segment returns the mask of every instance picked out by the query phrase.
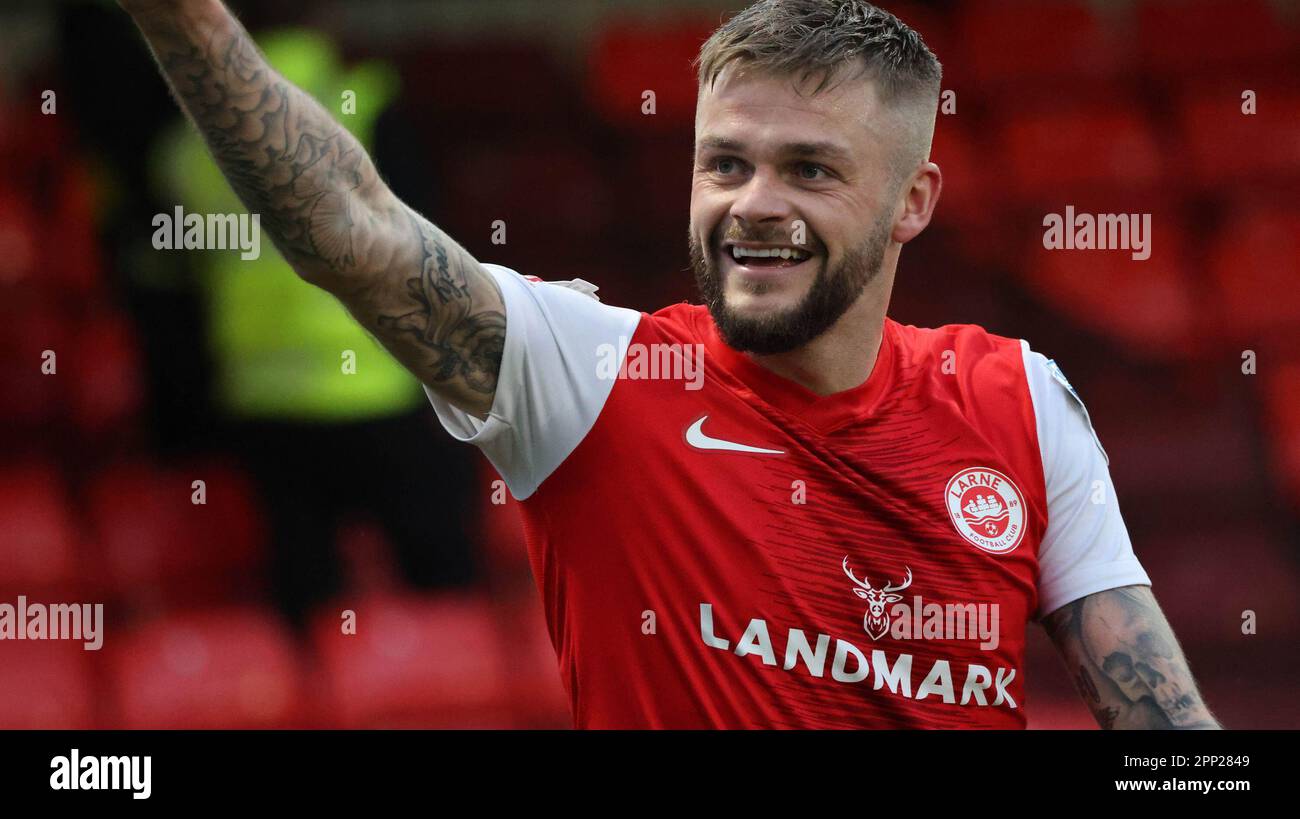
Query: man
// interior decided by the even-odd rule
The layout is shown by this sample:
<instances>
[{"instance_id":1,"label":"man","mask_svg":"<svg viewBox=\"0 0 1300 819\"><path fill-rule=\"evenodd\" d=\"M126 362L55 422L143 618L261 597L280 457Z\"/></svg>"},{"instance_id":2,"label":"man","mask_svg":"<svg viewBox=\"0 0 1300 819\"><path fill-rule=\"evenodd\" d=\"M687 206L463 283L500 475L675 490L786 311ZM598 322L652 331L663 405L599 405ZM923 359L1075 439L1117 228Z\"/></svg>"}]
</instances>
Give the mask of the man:
<instances>
[{"instance_id":1,"label":"man","mask_svg":"<svg viewBox=\"0 0 1300 819\"><path fill-rule=\"evenodd\" d=\"M939 197L942 173L929 159L941 68L917 35L892 16L859 0L764 0L731 19L702 48L690 230L691 257L706 306L675 305L651 315L601 305L582 282L542 283L478 260L392 196L357 143L321 109L270 70L235 20L214 0L124 0L231 183L303 278L330 291L422 381L446 429L483 449L520 502L532 564L578 727L1024 727L1022 660L1026 624L1040 619L1059 647L1089 706L1104 727L1215 727L1128 540L1100 447L1082 404L1056 366L1026 345L967 324L920 330L885 317L901 246L926 228Z\"/></svg>"}]
</instances>

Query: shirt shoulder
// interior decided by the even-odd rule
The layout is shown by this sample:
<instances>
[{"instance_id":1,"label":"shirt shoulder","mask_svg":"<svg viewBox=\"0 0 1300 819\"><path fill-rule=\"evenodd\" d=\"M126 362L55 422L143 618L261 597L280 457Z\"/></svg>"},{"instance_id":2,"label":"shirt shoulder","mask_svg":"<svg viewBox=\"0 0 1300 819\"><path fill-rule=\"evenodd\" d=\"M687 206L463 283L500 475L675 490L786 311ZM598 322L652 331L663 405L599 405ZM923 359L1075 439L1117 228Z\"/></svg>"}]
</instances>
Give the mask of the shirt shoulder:
<instances>
[{"instance_id":1,"label":"shirt shoulder","mask_svg":"<svg viewBox=\"0 0 1300 819\"><path fill-rule=\"evenodd\" d=\"M678 302L664 307L652 313L646 315L642 325L643 330L673 341L699 341L711 320L706 306L687 302Z\"/></svg>"},{"instance_id":2,"label":"shirt shoulder","mask_svg":"<svg viewBox=\"0 0 1300 819\"><path fill-rule=\"evenodd\" d=\"M995 334L976 324L951 324L930 328L899 323L886 319L893 326L895 345L896 364L906 379L924 384L928 391L938 391L952 396L977 401L982 397L1026 396L1026 377L1021 340Z\"/></svg>"},{"instance_id":3,"label":"shirt shoulder","mask_svg":"<svg viewBox=\"0 0 1300 819\"><path fill-rule=\"evenodd\" d=\"M580 279L546 282L499 265L483 264L501 289L506 317L506 334L494 401L486 419L475 417L450 404L426 385L425 390L442 426L457 439L478 446L493 464L517 499L526 499L561 464L594 425L615 383L603 365L612 354L616 373L629 338L635 334L644 314L600 303L596 286Z\"/></svg>"}]
</instances>

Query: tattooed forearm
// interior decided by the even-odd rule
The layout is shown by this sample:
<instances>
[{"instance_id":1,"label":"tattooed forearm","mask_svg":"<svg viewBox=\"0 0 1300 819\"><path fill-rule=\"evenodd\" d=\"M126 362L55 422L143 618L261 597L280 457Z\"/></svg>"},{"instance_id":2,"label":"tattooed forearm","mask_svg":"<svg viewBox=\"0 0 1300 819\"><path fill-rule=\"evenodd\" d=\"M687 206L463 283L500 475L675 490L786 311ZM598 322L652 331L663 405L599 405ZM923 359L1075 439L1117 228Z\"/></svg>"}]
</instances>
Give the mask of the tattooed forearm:
<instances>
[{"instance_id":1,"label":"tattooed forearm","mask_svg":"<svg viewBox=\"0 0 1300 819\"><path fill-rule=\"evenodd\" d=\"M1100 727L1108 730L1114 727L1115 720L1118 715L1118 708L1104 705L1096 685L1086 666L1080 665L1074 680L1077 689L1092 712Z\"/></svg>"},{"instance_id":2,"label":"tattooed forearm","mask_svg":"<svg viewBox=\"0 0 1300 819\"><path fill-rule=\"evenodd\" d=\"M376 170L359 143L310 96L286 81L270 67L240 24L218 4L192 3L178 7L186 13L156 16L139 21L176 98L203 135L225 177L250 211L261 214L262 224L288 261L304 274L347 273L365 267L367 260L358 258L354 249L368 238L360 235L377 227L359 213L380 187Z\"/></svg>"},{"instance_id":3,"label":"tattooed forearm","mask_svg":"<svg viewBox=\"0 0 1300 819\"><path fill-rule=\"evenodd\" d=\"M398 314L378 313L373 320L379 331L402 336L426 352L423 369L431 383L462 382L469 390L488 396L494 393L505 340L505 316L501 309L476 309L474 289L466 277L463 264L454 264L438 231L411 214L412 229L419 235L423 256L418 267L420 275L404 280L410 309Z\"/></svg>"},{"instance_id":4,"label":"tattooed forearm","mask_svg":"<svg viewBox=\"0 0 1300 819\"><path fill-rule=\"evenodd\" d=\"M178 101L202 133L224 175L246 206L255 213L285 258L303 278L334 293L363 325L419 379L452 403L483 418L492 406L505 338L505 313L501 294L490 274L459 244L398 200L384 184L362 146L316 102L275 72L234 17L216 0L134 0L126 4L147 39Z\"/></svg>"},{"instance_id":5,"label":"tattooed forearm","mask_svg":"<svg viewBox=\"0 0 1300 819\"><path fill-rule=\"evenodd\" d=\"M1185 657L1148 586L1129 586L1092 594L1065 606L1043 619L1045 629L1062 654L1080 695L1102 728L1158 728L1173 729L1220 728L1199 695Z\"/></svg>"}]
</instances>

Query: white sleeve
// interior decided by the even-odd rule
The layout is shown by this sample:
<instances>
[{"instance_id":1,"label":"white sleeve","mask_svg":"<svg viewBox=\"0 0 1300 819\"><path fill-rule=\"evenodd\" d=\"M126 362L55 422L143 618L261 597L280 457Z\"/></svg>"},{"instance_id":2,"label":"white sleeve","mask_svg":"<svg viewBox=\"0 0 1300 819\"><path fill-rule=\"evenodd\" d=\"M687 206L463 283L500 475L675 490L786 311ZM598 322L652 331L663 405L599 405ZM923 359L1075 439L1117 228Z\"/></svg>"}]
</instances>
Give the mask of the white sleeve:
<instances>
[{"instance_id":1,"label":"white sleeve","mask_svg":"<svg viewBox=\"0 0 1300 819\"><path fill-rule=\"evenodd\" d=\"M424 386L442 426L456 439L478 446L495 467L516 499L526 499L563 462L592 428L614 386L617 371L641 316L640 312L604 305L591 293L595 288L581 281L557 283L530 280L503 266L483 264L495 279L502 292L506 316L506 335L496 394L486 422L455 407Z\"/></svg>"},{"instance_id":2,"label":"white sleeve","mask_svg":"<svg viewBox=\"0 0 1300 819\"><path fill-rule=\"evenodd\" d=\"M1152 585L1136 556L1120 511L1108 467L1108 457L1094 431L1085 406L1055 362L1034 351L1022 340L1022 354L1034 409L1046 487L1048 523L1039 551L1038 607L1036 621L1074 600L1097 592L1126 585Z\"/></svg>"}]
</instances>

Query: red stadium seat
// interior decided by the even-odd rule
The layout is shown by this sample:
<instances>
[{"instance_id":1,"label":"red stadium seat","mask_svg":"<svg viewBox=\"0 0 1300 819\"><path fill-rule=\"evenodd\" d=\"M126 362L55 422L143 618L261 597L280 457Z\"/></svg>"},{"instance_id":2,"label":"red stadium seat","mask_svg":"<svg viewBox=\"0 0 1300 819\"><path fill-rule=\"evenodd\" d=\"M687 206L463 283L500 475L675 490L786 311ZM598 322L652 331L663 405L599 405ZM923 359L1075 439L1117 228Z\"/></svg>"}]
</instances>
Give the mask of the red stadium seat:
<instances>
[{"instance_id":1,"label":"red stadium seat","mask_svg":"<svg viewBox=\"0 0 1300 819\"><path fill-rule=\"evenodd\" d=\"M0 435L27 438L27 443L31 442L30 436L19 435L22 430L40 429L49 433L67 414L67 393L71 386L68 376L75 329L70 320L51 307L48 301L31 298L21 298L6 292L13 300L0 303L0 348L6 351L9 362L0 386ZM53 352L54 373L43 372L47 350ZM42 441L42 446L49 446L49 441ZM16 439L16 445L24 442Z\"/></svg>"},{"instance_id":2,"label":"red stadium seat","mask_svg":"<svg viewBox=\"0 0 1300 819\"><path fill-rule=\"evenodd\" d=\"M126 729L188 729L289 728L304 725L303 676L300 660L289 634L273 614L257 609L234 608L162 618L139 627L122 636L106 640L102 651L108 664L116 708L116 722Z\"/></svg>"},{"instance_id":3,"label":"red stadium seat","mask_svg":"<svg viewBox=\"0 0 1300 819\"><path fill-rule=\"evenodd\" d=\"M562 124L575 108L576 93L549 48L522 38L503 40L478 40L460 43L447 43L402 59L399 66L405 78L403 93L417 111L427 111L432 118L429 132L432 137L450 130L474 132L479 125L488 128L523 121L544 121ZM448 122L457 122L457 129L447 129Z\"/></svg>"},{"instance_id":4,"label":"red stadium seat","mask_svg":"<svg viewBox=\"0 0 1300 819\"><path fill-rule=\"evenodd\" d=\"M1044 249L1042 242L1043 228L1039 227L1022 264L1028 287L1080 324L1125 345L1134 358L1152 360L1178 360L1197 353L1202 342L1195 334L1195 316L1200 307L1185 256L1185 240L1176 216L1158 210L1151 219L1150 258L1136 261L1131 250ZM1111 202L1129 204L1132 200L1116 198ZM1078 207L1081 213L1091 209Z\"/></svg>"},{"instance_id":5,"label":"red stadium seat","mask_svg":"<svg viewBox=\"0 0 1300 819\"><path fill-rule=\"evenodd\" d=\"M1084 396L1105 446L1113 456L1109 467L1116 484L1121 488L1121 501L1138 510L1181 508L1190 510L1177 516L1183 521L1195 510L1210 509L1216 522L1230 516L1250 517L1255 497L1247 487L1257 483L1256 445L1240 406L1224 399L1218 380L1201 392L1173 378L1157 376L1149 367L1145 375L1109 365L1091 381ZM1207 371L1204 360L1212 361L1212 376L1219 377L1223 366L1221 356L1216 363L1208 353L1195 371Z\"/></svg>"},{"instance_id":6,"label":"red stadium seat","mask_svg":"<svg viewBox=\"0 0 1300 819\"><path fill-rule=\"evenodd\" d=\"M1024 94L1030 86L1055 87L1064 82L1077 85L1114 78L1126 69L1129 59L1116 29L1106 24L1092 5L1078 0L1044 3L1037 0L980 0L963 4L957 28L960 58L973 83L986 93L1014 87L1015 94ZM939 61L946 62L942 53Z\"/></svg>"},{"instance_id":7,"label":"red stadium seat","mask_svg":"<svg viewBox=\"0 0 1300 819\"><path fill-rule=\"evenodd\" d=\"M183 504L189 503L189 483L168 486L155 467L145 462L116 464L95 476L88 490L88 513L96 534L98 558L103 564L102 579L112 597L155 603L172 584L167 579L186 576L196 550L194 527L187 525Z\"/></svg>"},{"instance_id":8,"label":"red stadium seat","mask_svg":"<svg viewBox=\"0 0 1300 819\"><path fill-rule=\"evenodd\" d=\"M85 569L79 563L78 547L79 531L61 478L53 463L35 462L19 466L10 466L0 471L0 539L0 588L9 600L13 594L24 594L34 601L45 594L62 603L64 596L75 597L78 590L77 576Z\"/></svg>"},{"instance_id":9,"label":"red stadium seat","mask_svg":"<svg viewBox=\"0 0 1300 819\"><path fill-rule=\"evenodd\" d=\"M1191 185L1217 193L1226 187L1257 189L1261 183L1300 183L1300 89L1253 84L1190 89L1183 96L1178 116L1181 136L1181 168ZM1247 88L1256 92L1256 114L1244 114L1242 93Z\"/></svg>"},{"instance_id":10,"label":"red stadium seat","mask_svg":"<svg viewBox=\"0 0 1300 819\"><path fill-rule=\"evenodd\" d=\"M90 653L85 650L82 641L6 641L0 647L0 730L83 730L96 728L96 709L97 694L90 668Z\"/></svg>"},{"instance_id":11,"label":"red stadium seat","mask_svg":"<svg viewBox=\"0 0 1300 819\"><path fill-rule=\"evenodd\" d=\"M1209 253L1209 263L1216 296L1208 301L1207 332L1214 332L1222 343L1240 344L1257 350L1259 345L1271 343L1293 346L1300 333L1300 300L1289 296L1300 281L1300 209L1278 210L1264 206L1239 211L1228 218L1215 235Z\"/></svg>"},{"instance_id":12,"label":"red stadium seat","mask_svg":"<svg viewBox=\"0 0 1300 819\"><path fill-rule=\"evenodd\" d=\"M24 96L24 103L18 106L4 106L4 101L0 99L0 176L15 180L20 190L25 190L34 196L47 194L42 185L43 176L51 166L55 166L68 160L68 143L71 138L70 118L42 114L38 106L26 104Z\"/></svg>"},{"instance_id":13,"label":"red stadium seat","mask_svg":"<svg viewBox=\"0 0 1300 819\"><path fill-rule=\"evenodd\" d=\"M444 167L448 198L457 203L454 215L449 215L448 226L454 225L467 240L487 243L493 235L495 222L500 219L505 225L506 247L526 248L530 255L548 255L598 243L605 228L617 212L597 165L599 159L579 144L568 142L531 143L527 147L484 144L469 145Z\"/></svg>"},{"instance_id":14,"label":"red stadium seat","mask_svg":"<svg viewBox=\"0 0 1300 819\"><path fill-rule=\"evenodd\" d=\"M692 130L684 129L680 134L668 135L628 143L632 154L618 171L620 188L631 193L623 212L630 223L627 227L642 239L658 243L663 242L666 235L675 240L685 226L690 207L693 161Z\"/></svg>"},{"instance_id":15,"label":"red stadium seat","mask_svg":"<svg viewBox=\"0 0 1300 819\"><path fill-rule=\"evenodd\" d=\"M257 492L249 478L239 467L226 460L214 459L187 463L172 471L182 486L192 488L194 480L203 480L206 494L205 504L187 504L184 511L191 516L199 547L194 556L199 571L210 576L216 581L237 577L245 578L259 571L265 558L267 529L257 497Z\"/></svg>"},{"instance_id":16,"label":"red stadium seat","mask_svg":"<svg viewBox=\"0 0 1300 819\"><path fill-rule=\"evenodd\" d=\"M941 224L951 221L961 224L984 221L993 215L989 206L989 193L982 171L985 163L980 155L983 149L973 144L967 130L960 125L958 119L942 115L938 116L930 159L940 166L943 176L943 186L935 221Z\"/></svg>"},{"instance_id":17,"label":"red stadium seat","mask_svg":"<svg viewBox=\"0 0 1300 819\"><path fill-rule=\"evenodd\" d=\"M1269 0L1143 0L1137 8L1137 28L1141 63L1144 70L1180 78L1188 74L1218 74L1226 70L1254 71L1275 69L1285 65L1290 52L1292 36Z\"/></svg>"},{"instance_id":18,"label":"red stadium seat","mask_svg":"<svg viewBox=\"0 0 1300 819\"><path fill-rule=\"evenodd\" d=\"M1011 119L1003 131L998 167L1005 173L1005 193L1022 203L1054 203L1062 207L1089 193L1108 192L1129 193L1154 191L1164 178L1164 163L1159 141L1151 125L1133 106L1118 104L1112 107L1087 107L1073 110L1045 111Z\"/></svg>"},{"instance_id":19,"label":"red stadium seat","mask_svg":"<svg viewBox=\"0 0 1300 819\"><path fill-rule=\"evenodd\" d=\"M321 610L314 624L312 641L322 667L326 714L329 724L336 727L502 728L516 725L504 671L502 651L490 602L482 595L448 594L436 596L385 596L341 602ZM341 633L341 613L346 609L356 614L356 634Z\"/></svg>"},{"instance_id":20,"label":"red stadium seat","mask_svg":"<svg viewBox=\"0 0 1300 819\"><path fill-rule=\"evenodd\" d=\"M74 422L84 432L91 435L101 435L120 428L132 420L143 406L145 394L143 369L133 327L125 316L103 311L81 323L72 348L60 357L61 370L69 377L71 410Z\"/></svg>"},{"instance_id":21,"label":"red stadium seat","mask_svg":"<svg viewBox=\"0 0 1300 819\"><path fill-rule=\"evenodd\" d=\"M71 145L64 117L41 115L35 107L24 106L21 111L0 111L0 288L21 285L77 297L93 291L101 282L102 264L96 233L96 197L91 175Z\"/></svg>"},{"instance_id":22,"label":"red stadium seat","mask_svg":"<svg viewBox=\"0 0 1300 819\"><path fill-rule=\"evenodd\" d=\"M61 158L58 165L59 173L53 183L54 209L47 213L42 227L43 233L40 279L46 287L60 289L66 296L85 297L94 294L102 284L102 257L96 230L97 197L91 176L80 160Z\"/></svg>"},{"instance_id":23,"label":"red stadium seat","mask_svg":"<svg viewBox=\"0 0 1300 819\"><path fill-rule=\"evenodd\" d=\"M33 284L39 272L38 265L40 238L38 234L38 216L28 201L19 191L4 184L4 180L0 177L0 288L8 289L16 286Z\"/></svg>"},{"instance_id":24,"label":"red stadium seat","mask_svg":"<svg viewBox=\"0 0 1300 819\"><path fill-rule=\"evenodd\" d=\"M1300 584L1300 570L1290 549L1278 542L1277 535L1251 520L1222 520L1218 526L1186 526L1174 532L1156 533L1134 547L1157 588L1168 590L1160 593L1160 604L1180 640L1187 645L1219 648L1240 646L1243 609L1254 610L1259 623L1269 623L1258 639L1292 647L1300 637L1300 624L1295 617L1295 590ZM1220 562L1224 554L1232 555L1232 573L1208 571L1204 568Z\"/></svg>"},{"instance_id":25,"label":"red stadium seat","mask_svg":"<svg viewBox=\"0 0 1300 819\"><path fill-rule=\"evenodd\" d=\"M956 54L955 35L949 23L949 15L937 13L933 8L923 5L906 2L892 3L887 3L887 10L919 34L943 66L945 76L944 87L948 87L959 79L956 75L964 70L964 66L959 65L964 56ZM955 66L959 67L957 71L953 70Z\"/></svg>"},{"instance_id":26,"label":"red stadium seat","mask_svg":"<svg viewBox=\"0 0 1300 819\"><path fill-rule=\"evenodd\" d=\"M1268 425L1268 438L1271 443L1271 466L1279 484L1293 508L1300 513L1300 358L1280 365L1275 364L1262 371L1265 387L1265 408Z\"/></svg>"},{"instance_id":27,"label":"red stadium seat","mask_svg":"<svg viewBox=\"0 0 1300 819\"><path fill-rule=\"evenodd\" d=\"M662 132L692 126L697 96L697 78L692 65L701 45L718 25L715 20L690 18L652 25L642 21L619 21L608 23L598 34L590 50L587 85L591 104L609 123L639 132ZM647 90L654 92L655 114L642 113Z\"/></svg>"},{"instance_id":28,"label":"red stadium seat","mask_svg":"<svg viewBox=\"0 0 1300 819\"><path fill-rule=\"evenodd\" d=\"M144 462L117 464L95 477L89 491L89 511L97 536L108 595L142 607L161 604L190 605L228 600L240 586L256 579L251 570L261 556L262 530L253 508L252 493L239 473L212 467L165 470ZM206 481L207 504L192 504L193 480Z\"/></svg>"}]
</instances>

